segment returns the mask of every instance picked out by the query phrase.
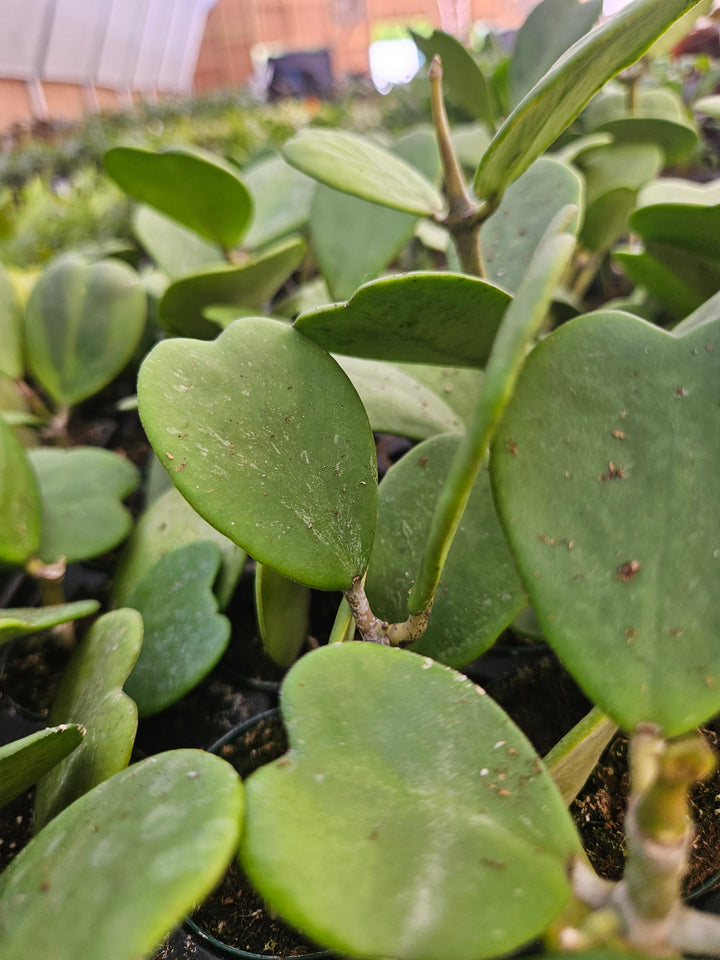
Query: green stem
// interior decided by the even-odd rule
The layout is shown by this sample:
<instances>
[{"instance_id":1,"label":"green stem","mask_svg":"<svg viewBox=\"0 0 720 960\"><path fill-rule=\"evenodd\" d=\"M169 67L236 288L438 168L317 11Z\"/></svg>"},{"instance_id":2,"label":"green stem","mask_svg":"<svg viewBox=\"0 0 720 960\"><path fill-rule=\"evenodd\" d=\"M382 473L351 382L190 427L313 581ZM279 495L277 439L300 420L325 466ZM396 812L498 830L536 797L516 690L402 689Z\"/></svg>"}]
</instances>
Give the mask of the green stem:
<instances>
[{"instance_id":1,"label":"green stem","mask_svg":"<svg viewBox=\"0 0 720 960\"><path fill-rule=\"evenodd\" d=\"M567 226L577 209L564 208L554 221L530 264L525 278L504 317L487 363L481 392L469 424L457 450L438 501L426 547L420 572L409 597L408 609L411 616L418 616L430 608L451 545L490 442L512 394L527 351L545 316L553 293L567 267L575 245L574 237L559 231Z\"/></svg>"},{"instance_id":2,"label":"green stem","mask_svg":"<svg viewBox=\"0 0 720 960\"><path fill-rule=\"evenodd\" d=\"M432 114L436 137L443 167L444 183L448 204L448 214L441 222L447 227L451 234L463 272L480 277L485 277L480 241L480 225L492 211L486 205L477 203L472 197L468 189L453 146L442 91L442 67L440 58L436 55L433 59L429 73Z\"/></svg>"},{"instance_id":3,"label":"green stem","mask_svg":"<svg viewBox=\"0 0 720 960\"><path fill-rule=\"evenodd\" d=\"M597 764L601 754L617 730L617 725L612 721L597 707L593 707L544 757L545 766L559 789L564 801L568 805L574 800Z\"/></svg>"}]
</instances>

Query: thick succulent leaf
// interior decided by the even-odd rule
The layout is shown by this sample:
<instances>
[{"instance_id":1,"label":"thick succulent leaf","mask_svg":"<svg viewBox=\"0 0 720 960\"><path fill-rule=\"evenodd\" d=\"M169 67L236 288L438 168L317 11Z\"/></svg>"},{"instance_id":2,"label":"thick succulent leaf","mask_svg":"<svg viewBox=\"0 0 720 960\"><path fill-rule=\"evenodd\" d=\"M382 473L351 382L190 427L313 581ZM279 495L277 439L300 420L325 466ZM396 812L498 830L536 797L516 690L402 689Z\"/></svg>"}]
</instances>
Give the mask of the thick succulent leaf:
<instances>
[{"instance_id":1,"label":"thick succulent leaf","mask_svg":"<svg viewBox=\"0 0 720 960\"><path fill-rule=\"evenodd\" d=\"M499 634L526 607L526 597L494 508L487 469L483 469L476 482L446 561L437 591L429 627L412 649L455 667L464 666L491 646ZM389 622L398 622L407 618L407 600L425 550L434 510L453 457L459 445L459 437L446 435L433 438L416 447L392 467L380 485L377 534L368 570L366 589L373 612Z\"/></svg>"},{"instance_id":2,"label":"thick succulent leaf","mask_svg":"<svg viewBox=\"0 0 720 960\"><path fill-rule=\"evenodd\" d=\"M377 204L421 216L441 215L445 205L441 194L423 174L388 150L354 133L307 127L283 146L283 155L289 164L327 186Z\"/></svg>"},{"instance_id":3,"label":"thick succulent leaf","mask_svg":"<svg viewBox=\"0 0 720 960\"><path fill-rule=\"evenodd\" d=\"M313 248L323 275L334 299L348 299L363 282L377 278L413 237L419 219L414 215L392 210L321 185L317 189L312 206L310 222ZM440 160L434 136L430 130L418 130L393 145L392 152L411 163L433 182L437 180L440 169Z\"/></svg>"},{"instance_id":4,"label":"thick succulent leaf","mask_svg":"<svg viewBox=\"0 0 720 960\"><path fill-rule=\"evenodd\" d=\"M24 449L5 420L0 416L0 564L22 565L40 549L41 498L37 480Z\"/></svg>"},{"instance_id":5,"label":"thick succulent leaf","mask_svg":"<svg viewBox=\"0 0 720 960\"><path fill-rule=\"evenodd\" d=\"M85 734L84 728L78 725L62 725L57 727L45 729L0 747L0 808L15 799L79 746Z\"/></svg>"},{"instance_id":6,"label":"thick succulent leaf","mask_svg":"<svg viewBox=\"0 0 720 960\"><path fill-rule=\"evenodd\" d=\"M258 310L263 308L284 282L299 266L305 254L305 242L299 238L291 238L276 245L241 266L227 265L210 268L177 281L169 286L159 303L159 321L167 334L212 339L218 335L218 324L206 318L206 309L215 306L238 306L238 315L250 309Z\"/></svg>"},{"instance_id":7,"label":"thick succulent leaf","mask_svg":"<svg viewBox=\"0 0 720 960\"><path fill-rule=\"evenodd\" d=\"M585 247L594 251L608 250L617 239L627 231L627 220L635 206L639 190L661 171L663 161L662 152L653 144L628 144L604 146L585 151L579 159L579 164L585 176L587 188L587 208L581 234L581 241Z\"/></svg>"},{"instance_id":8,"label":"thick succulent leaf","mask_svg":"<svg viewBox=\"0 0 720 960\"><path fill-rule=\"evenodd\" d=\"M197 150L171 149L158 153L141 147L114 147L105 154L104 162L107 172L131 197L156 209L210 241L227 248L235 246L243 235L249 222L252 210L250 195L236 169L219 158Z\"/></svg>"},{"instance_id":9,"label":"thick succulent leaf","mask_svg":"<svg viewBox=\"0 0 720 960\"><path fill-rule=\"evenodd\" d=\"M127 603L142 615L144 635L140 654L125 685L126 692L134 699L141 717L155 714L173 703L194 687L213 668L227 648L230 637L230 624L226 617L219 615L212 588L220 566L220 552L218 546L212 542L198 541L178 548L160 559L139 583Z\"/></svg>"},{"instance_id":10,"label":"thick succulent leaf","mask_svg":"<svg viewBox=\"0 0 720 960\"><path fill-rule=\"evenodd\" d=\"M553 219L563 207L571 204L578 208L572 223L568 225L568 231L576 235L581 224L584 193L582 178L572 168L549 157L541 157L505 192L498 210L484 224L481 232L482 252L487 279L511 293L515 293L525 274L529 261Z\"/></svg>"},{"instance_id":11,"label":"thick succulent leaf","mask_svg":"<svg viewBox=\"0 0 720 960\"><path fill-rule=\"evenodd\" d=\"M345 589L365 570L374 535L377 491L374 441L362 404L345 374L321 348L284 323L265 319L247 319L234 322L216 341L168 340L159 344L144 362L139 379L140 412L149 439L182 495L210 523L257 559L290 578L321 589Z\"/></svg>"},{"instance_id":12,"label":"thick succulent leaf","mask_svg":"<svg viewBox=\"0 0 720 960\"><path fill-rule=\"evenodd\" d=\"M126 606L133 591L159 559L181 546L198 541L212 541L219 547L222 558L222 565L215 587L220 607L224 608L228 604L246 560L245 552L204 520L172 485L151 503L138 520L128 541L113 581L112 593L115 606ZM169 476L163 471L163 476Z\"/></svg>"},{"instance_id":13,"label":"thick succulent leaf","mask_svg":"<svg viewBox=\"0 0 720 960\"><path fill-rule=\"evenodd\" d=\"M708 323L713 323L720 319L720 292L709 299L696 310L687 316L673 328L673 334L678 335L685 334L698 327L703 326Z\"/></svg>"},{"instance_id":14,"label":"thick succulent leaf","mask_svg":"<svg viewBox=\"0 0 720 960\"><path fill-rule=\"evenodd\" d=\"M61 624L91 615L99 609L100 603L94 600L86 600L72 603L30 608L12 608L0 609L0 644L8 642L22 636L46 630Z\"/></svg>"},{"instance_id":15,"label":"thick succulent leaf","mask_svg":"<svg viewBox=\"0 0 720 960\"><path fill-rule=\"evenodd\" d=\"M659 203L640 207L631 215L630 222L631 229L639 234L646 243L653 242L670 245L706 258L712 258L720 262L720 203L709 204L697 203Z\"/></svg>"},{"instance_id":16,"label":"thick succulent leaf","mask_svg":"<svg viewBox=\"0 0 720 960\"><path fill-rule=\"evenodd\" d=\"M704 114L715 120L720 120L720 95L715 94L710 96L702 97L695 101L692 106L694 111Z\"/></svg>"},{"instance_id":17,"label":"thick succulent leaf","mask_svg":"<svg viewBox=\"0 0 720 960\"><path fill-rule=\"evenodd\" d=\"M643 287L677 317L682 317L697 309L720 289L720 265L716 257L709 258L685 251L674 245L649 242L643 252L624 250L614 251L613 255L633 282Z\"/></svg>"},{"instance_id":18,"label":"thick succulent leaf","mask_svg":"<svg viewBox=\"0 0 720 960\"><path fill-rule=\"evenodd\" d=\"M159 942L219 881L237 845L243 817L242 785L232 766L212 755L198 750L177 750L154 756L106 780L62 812L17 856L0 878L0 960L33 960L38 957L51 957L55 960L128 960L151 956Z\"/></svg>"},{"instance_id":19,"label":"thick succulent leaf","mask_svg":"<svg viewBox=\"0 0 720 960\"><path fill-rule=\"evenodd\" d=\"M679 735L706 720L720 709L720 667L716 653L720 520L705 508L720 496L720 451L712 438L717 436L720 330L716 322L678 338L625 313L601 312L571 321L540 343L529 357L493 448L492 475L500 515L544 634L593 701L628 731L642 722L658 723L666 736Z\"/></svg>"},{"instance_id":20,"label":"thick succulent leaf","mask_svg":"<svg viewBox=\"0 0 720 960\"><path fill-rule=\"evenodd\" d=\"M284 757L254 773L246 783L249 817L240 852L241 863L269 906L311 938L344 956L409 960L470 960L502 954L532 938L559 912L569 893L565 870L568 859L578 848L577 835L560 797L529 743L495 703L461 674L407 651L363 643L330 644L301 658L287 676L281 699L291 749Z\"/></svg>"},{"instance_id":21,"label":"thick succulent leaf","mask_svg":"<svg viewBox=\"0 0 720 960\"><path fill-rule=\"evenodd\" d=\"M452 141L458 161L465 168L475 171L480 159L489 145L491 138L486 126L480 123L471 124L455 124L451 131Z\"/></svg>"},{"instance_id":22,"label":"thick succulent leaf","mask_svg":"<svg viewBox=\"0 0 720 960\"><path fill-rule=\"evenodd\" d=\"M244 172L244 179L253 201L253 216L251 225L243 241L243 246L249 249L256 249L283 238L302 229L308 222L312 200L316 187L316 182L289 166L281 156L272 156L259 161Z\"/></svg>"},{"instance_id":23,"label":"thick succulent leaf","mask_svg":"<svg viewBox=\"0 0 720 960\"><path fill-rule=\"evenodd\" d=\"M491 129L495 129L496 109L492 90L480 67L475 61L469 51L453 36L440 30L434 30L430 37L424 37L410 30L410 34L416 45L429 62L437 55L441 58L443 75L443 92L449 102L460 108L470 117L483 121Z\"/></svg>"},{"instance_id":24,"label":"thick succulent leaf","mask_svg":"<svg viewBox=\"0 0 720 960\"><path fill-rule=\"evenodd\" d=\"M484 366L503 314L510 300L509 295L492 283L465 275L445 273L414 273L371 282L360 288L348 302L322 307L300 316L296 322L296 328L329 350L340 354L366 357L371 359L408 361L463 366Z\"/></svg>"},{"instance_id":25,"label":"thick succulent leaf","mask_svg":"<svg viewBox=\"0 0 720 960\"><path fill-rule=\"evenodd\" d=\"M42 502L42 532L40 554L44 562L51 563L63 555L69 563L108 553L127 536L132 526L132 517L121 501L137 488L141 479L137 468L121 455L96 447L46 448L30 450L28 457L37 475Z\"/></svg>"},{"instance_id":26,"label":"thick succulent leaf","mask_svg":"<svg viewBox=\"0 0 720 960\"><path fill-rule=\"evenodd\" d=\"M592 97L611 78L638 59L656 38L662 34L677 18L696 4L697 0L635 0L616 15L587 34L560 58L515 108L502 125L480 163L475 178L474 188L478 196L487 199L496 198L542 154L570 124Z\"/></svg>"},{"instance_id":27,"label":"thick succulent leaf","mask_svg":"<svg viewBox=\"0 0 720 960\"><path fill-rule=\"evenodd\" d=\"M295 661L308 637L310 606L310 589L286 578L262 564L257 564L255 578L255 601L258 625L264 649L273 660L282 667L288 667Z\"/></svg>"},{"instance_id":28,"label":"thick succulent leaf","mask_svg":"<svg viewBox=\"0 0 720 960\"><path fill-rule=\"evenodd\" d=\"M81 746L41 780L36 790L34 829L39 830L63 809L95 786L126 767L129 762L137 728L137 707L121 689L139 654L143 636L143 626L141 616L135 610L123 609L108 613L97 620L74 654L61 681L49 718L52 725L74 723L84 726L87 732Z\"/></svg>"},{"instance_id":29,"label":"thick succulent leaf","mask_svg":"<svg viewBox=\"0 0 720 960\"><path fill-rule=\"evenodd\" d=\"M463 423L467 423L475 406L483 378L482 371L475 369L456 367L442 367L434 365L396 363L395 366L427 386L443 399L448 406L454 411Z\"/></svg>"},{"instance_id":30,"label":"thick succulent leaf","mask_svg":"<svg viewBox=\"0 0 720 960\"><path fill-rule=\"evenodd\" d=\"M133 213L133 230L139 242L160 268L172 279L177 279L187 274L195 272L214 264L225 263L225 258L221 247L206 240L174 220L148 206L140 205Z\"/></svg>"},{"instance_id":31,"label":"thick succulent leaf","mask_svg":"<svg viewBox=\"0 0 720 960\"><path fill-rule=\"evenodd\" d=\"M592 0L582 3L577 0L541 0L531 11L518 33L510 63L510 81L513 104L519 103L562 54L590 30L602 12L603 0Z\"/></svg>"},{"instance_id":32,"label":"thick succulent leaf","mask_svg":"<svg viewBox=\"0 0 720 960\"><path fill-rule=\"evenodd\" d=\"M627 103L627 91L616 85L610 85L593 100L583 115L583 120L587 129L610 134L616 144L632 143L641 144L654 144L662 150L666 165L682 162L697 145L699 135L689 119L681 98L670 90L665 88L638 90L635 104L631 109Z\"/></svg>"},{"instance_id":33,"label":"thick succulent leaf","mask_svg":"<svg viewBox=\"0 0 720 960\"><path fill-rule=\"evenodd\" d=\"M352 357L337 356L336 360L348 376L361 398L373 431L421 440L437 434L463 430L463 423L448 404L435 392L393 364Z\"/></svg>"},{"instance_id":34,"label":"thick succulent leaf","mask_svg":"<svg viewBox=\"0 0 720 960\"><path fill-rule=\"evenodd\" d=\"M27 305L25 329L28 364L33 375L56 403L72 405L98 392L119 374L132 356L143 333L146 317L146 297L138 276L127 264L110 260L87 263L79 257L64 257L53 263L42 275L35 285Z\"/></svg>"},{"instance_id":35,"label":"thick succulent leaf","mask_svg":"<svg viewBox=\"0 0 720 960\"><path fill-rule=\"evenodd\" d=\"M24 309L16 288L7 269L0 263L0 341L2 348L0 355L0 373L14 379L20 378L24 372L23 325Z\"/></svg>"}]
</instances>

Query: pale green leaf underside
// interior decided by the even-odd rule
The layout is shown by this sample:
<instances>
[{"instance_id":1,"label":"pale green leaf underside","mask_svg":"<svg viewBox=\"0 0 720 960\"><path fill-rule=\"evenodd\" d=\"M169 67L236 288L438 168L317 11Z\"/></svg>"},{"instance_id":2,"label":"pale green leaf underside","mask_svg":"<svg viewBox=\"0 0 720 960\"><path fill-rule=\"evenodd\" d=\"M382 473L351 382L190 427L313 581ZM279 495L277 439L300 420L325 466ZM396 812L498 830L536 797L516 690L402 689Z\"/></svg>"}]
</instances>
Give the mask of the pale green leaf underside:
<instances>
[{"instance_id":1,"label":"pale green leaf underside","mask_svg":"<svg viewBox=\"0 0 720 960\"><path fill-rule=\"evenodd\" d=\"M240 854L242 864L269 905L314 940L345 956L407 960L476 959L505 953L538 933L560 909L569 893L564 864L577 849L575 830L558 794L528 742L502 711L464 676L406 651L369 644L332 644L301 658L288 675L281 696L291 749L283 759L253 774L246 785L250 815Z\"/></svg>"},{"instance_id":2,"label":"pale green leaf underside","mask_svg":"<svg viewBox=\"0 0 720 960\"><path fill-rule=\"evenodd\" d=\"M255 601L258 626L265 651L279 666L288 667L295 661L308 637L310 606L310 592L308 588L286 578L262 564L257 564L255 578Z\"/></svg>"},{"instance_id":3,"label":"pale green leaf underside","mask_svg":"<svg viewBox=\"0 0 720 960\"><path fill-rule=\"evenodd\" d=\"M302 172L335 189L384 206L421 216L442 215L445 205L442 196L429 180L415 168L389 151L357 134L334 130L307 128L288 141L283 148L283 155L287 162Z\"/></svg>"},{"instance_id":4,"label":"pale green leaf underside","mask_svg":"<svg viewBox=\"0 0 720 960\"><path fill-rule=\"evenodd\" d=\"M81 726L73 725L62 725L58 727L45 729L0 747L0 809L27 789L70 753L78 747L82 740L85 732Z\"/></svg>"},{"instance_id":5,"label":"pale green leaf underside","mask_svg":"<svg viewBox=\"0 0 720 960\"><path fill-rule=\"evenodd\" d=\"M22 636L51 628L60 624L91 615L99 609L100 603L95 600L86 600L72 603L30 608L14 608L0 609L0 644L4 643Z\"/></svg>"}]
</instances>

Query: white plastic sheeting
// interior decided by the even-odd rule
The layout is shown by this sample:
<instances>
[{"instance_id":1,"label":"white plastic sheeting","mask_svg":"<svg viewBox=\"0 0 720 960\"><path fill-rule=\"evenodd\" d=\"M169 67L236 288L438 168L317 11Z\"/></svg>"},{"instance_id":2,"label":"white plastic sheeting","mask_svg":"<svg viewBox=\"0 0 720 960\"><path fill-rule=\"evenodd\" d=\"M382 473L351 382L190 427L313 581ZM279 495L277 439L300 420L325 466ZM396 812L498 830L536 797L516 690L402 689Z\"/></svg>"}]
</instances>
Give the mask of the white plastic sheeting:
<instances>
[{"instance_id":1,"label":"white plastic sheeting","mask_svg":"<svg viewBox=\"0 0 720 960\"><path fill-rule=\"evenodd\" d=\"M68 82L92 88L96 86L122 91L189 93L208 12L216 0L0 0L0 77L25 80L31 84L44 81Z\"/></svg>"}]
</instances>

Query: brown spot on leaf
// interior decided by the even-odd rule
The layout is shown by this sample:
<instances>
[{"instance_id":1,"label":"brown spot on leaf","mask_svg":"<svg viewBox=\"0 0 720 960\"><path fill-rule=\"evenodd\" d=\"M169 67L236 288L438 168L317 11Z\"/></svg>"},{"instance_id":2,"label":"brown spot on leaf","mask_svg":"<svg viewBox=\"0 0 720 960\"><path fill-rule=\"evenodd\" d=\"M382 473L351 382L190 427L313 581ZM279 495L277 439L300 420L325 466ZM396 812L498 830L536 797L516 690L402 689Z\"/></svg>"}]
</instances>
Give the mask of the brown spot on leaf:
<instances>
[{"instance_id":1,"label":"brown spot on leaf","mask_svg":"<svg viewBox=\"0 0 720 960\"><path fill-rule=\"evenodd\" d=\"M610 432L614 438L623 440L626 439L626 434L622 430L614 429Z\"/></svg>"},{"instance_id":2,"label":"brown spot on leaf","mask_svg":"<svg viewBox=\"0 0 720 960\"><path fill-rule=\"evenodd\" d=\"M639 561L633 560L632 561L628 561L622 564L618 570L617 577L621 582L630 582L640 569Z\"/></svg>"}]
</instances>

